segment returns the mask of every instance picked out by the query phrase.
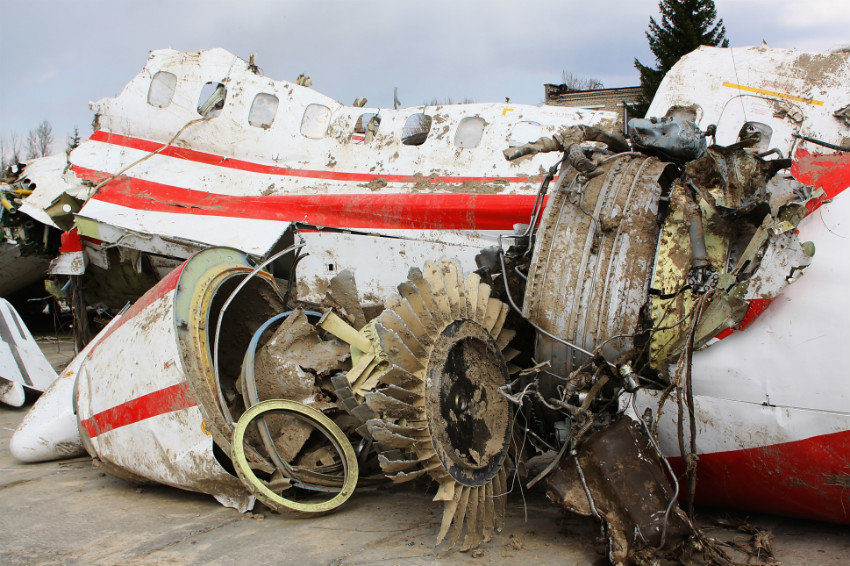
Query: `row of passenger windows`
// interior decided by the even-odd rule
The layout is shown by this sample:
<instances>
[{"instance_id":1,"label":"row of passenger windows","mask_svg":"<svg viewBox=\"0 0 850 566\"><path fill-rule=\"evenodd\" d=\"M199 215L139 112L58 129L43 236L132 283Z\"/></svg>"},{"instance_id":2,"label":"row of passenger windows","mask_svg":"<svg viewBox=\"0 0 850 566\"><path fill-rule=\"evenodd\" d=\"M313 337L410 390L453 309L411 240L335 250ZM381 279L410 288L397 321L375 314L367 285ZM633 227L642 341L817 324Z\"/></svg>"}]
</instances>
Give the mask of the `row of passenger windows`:
<instances>
[{"instance_id":1,"label":"row of passenger windows","mask_svg":"<svg viewBox=\"0 0 850 566\"><path fill-rule=\"evenodd\" d=\"M300 128L301 134L310 139L323 139L326 135L331 117L331 110L327 106L313 103L306 106ZM248 123L252 126L264 129L270 128L276 116L279 104L278 96L267 93L258 93L252 102L248 115ZM177 77L168 71L159 71L152 78L147 99L150 105L160 108L170 105L176 89ZM201 90L197 106L198 113L202 116L214 117L220 114L226 99L226 87L220 82L206 82ZM424 113L416 113L409 116L402 129L401 140L404 145L421 146L427 139L432 127L432 117ZM461 148L475 148L480 144L486 123L482 117L464 117L459 123L455 133L454 144ZM355 142L370 142L378 132L381 122L380 114L364 112L356 121L351 139ZM515 125L509 143L511 147L535 141L543 135L543 128L538 122L522 121Z\"/></svg>"},{"instance_id":2,"label":"row of passenger windows","mask_svg":"<svg viewBox=\"0 0 850 566\"><path fill-rule=\"evenodd\" d=\"M270 128L275 118L279 104L278 96L267 93L258 93L254 98L248 113L248 123L252 126L264 129ZM309 139L321 139L325 137L331 116L330 108L316 103L307 105L302 119L300 133ZM153 76L148 93L148 103L156 107L165 108L172 102L178 78L168 71L159 71ZM220 114L226 99L226 87L220 82L206 82L199 96L197 110L200 115L214 117ZM401 140L404 145L421 146L426 140L432 127L432 117L424 113L416 113L409 116L402 129ZM481 117L464 117L459 123L455 133L454 144L461 148L475 148L480 144L486 123ZM351 139L355 142L369 142L377 135L381 122L380 114L364 113L356 121ZM514 126L508 146L517 146L536 141L544 134L540 123L529 121L521 121ZM767 151L773 131L769 125L758 122L745 122L737 139L758 138L757 151ZM694 107L673 106L668 111L666 116L674 116L693 121L698 121Z\"/></svg>"}]
</instances>

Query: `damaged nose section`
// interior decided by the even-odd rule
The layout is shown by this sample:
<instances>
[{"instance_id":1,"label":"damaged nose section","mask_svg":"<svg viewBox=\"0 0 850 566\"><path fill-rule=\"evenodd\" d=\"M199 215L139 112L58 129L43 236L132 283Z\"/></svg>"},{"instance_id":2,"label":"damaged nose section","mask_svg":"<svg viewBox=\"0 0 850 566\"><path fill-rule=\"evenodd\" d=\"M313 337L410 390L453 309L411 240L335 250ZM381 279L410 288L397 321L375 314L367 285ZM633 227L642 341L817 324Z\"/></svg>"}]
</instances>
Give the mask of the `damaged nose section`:
<instances>
[{"instance_id":1,"label":"damaged nose section","mask_svg":"<svg viewBox=\"0 0 850 566\"><path fill-rule=\"evenodd\" d=\"M333 419L336 404L320 387L326 375L350 368L348 348L339 342L322 340L306 316L320 315L299 310L284 313L284 302L273 276L253 266L244 254L228 248L211 248L193 256L161 281L96 338L80 359L73 400L82 446L110 474L135 482L154 482L212 495L223 504L245 511L253 507L255 496L273 509L308 514L327 512L348 500L358 480L358 462L345 433ZM303 494L319 493L318 501Z\"/></svg>"},{"instance_id":2,"label":"damaged nose section","mask_svg":"<svg viewBox=\"0 0 850 566\"><path fill-rule=\"evenodd\" d=\"M244 352L254 332L273 313L281 311L283 302L272 276L261 272L252 278L223 315L219 342L221 379L218 383L213 367L213 345L216 341L215 324L227 297L253 269L243 253L228 249L216 248L201 252L184 263L143 296L116 323L103 331L94 341L82 364L77 378L74 400L82 442L89 454L113 475L134 481L155 482L212 495L223 504L245 510L254 504L241 481L228 470L233 423L224 413L240 415L235 387ZM229 404L223 408L218 402L218 388Z\"/></svg>"}]
</instances>

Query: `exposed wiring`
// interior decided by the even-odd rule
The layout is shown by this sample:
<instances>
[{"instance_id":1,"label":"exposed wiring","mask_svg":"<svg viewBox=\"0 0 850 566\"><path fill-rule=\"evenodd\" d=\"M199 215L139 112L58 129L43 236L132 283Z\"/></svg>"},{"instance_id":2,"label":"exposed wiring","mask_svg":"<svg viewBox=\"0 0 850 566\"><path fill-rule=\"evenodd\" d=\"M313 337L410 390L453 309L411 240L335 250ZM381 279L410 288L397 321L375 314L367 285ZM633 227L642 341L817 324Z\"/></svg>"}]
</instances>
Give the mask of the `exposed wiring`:
<instances>
[{"instance_id":1,"label":"exposed wiring","mask_svg":"<svg viewBox=\"0 0 850 566\"><path fill-rule=\"evenodd\" d=\"M742 107L742 111L744 115L744 121L748 123L746 108L744 104L743 93L740 87L740 79L738 73L734 55L734 49L730 45L729 51L731 58L736 79L736 86L738 90L739 94L739 99Z\"/></svg>"},{"instance_id":2,"label":"exposed wiring","mask_svg":"<svg viewBox=\"0 0 850 566\"><path fill-rule=\"evenodd\" d=\"M637 419L644 428L647 438L659 457L663 462L670 478L674 486L674 493L665 511L660 537L659 545L654 549L658 552L665 545L666 535L670 512L678 499L680 489L678 480L669 462L664 456L659 446L645 421L640 416L637 412L635 401L636 397L636 393L632 393L630 404Z\"/></svg>"},{"instance_id":3,"label":"exposed wiring","mask_svg":"<svg viewBox=\"0 0 850 566\"><path fill-rule=\"evenodd\" d=\"M570 453L574 460L577 472L588 502L591 513L598 521L603 521L596 508L595 503L586 481L576 450L574 449L570 451Z\"/></svg>"},{"instance_id":4,"label":"exposed wiring","mask_svg":"<svg viewBox=\"0 0 850 566\"><path fill-rule=\"evenodd\" d=\"M795 133L792 133L792 137L798 138L811 143L839 151L850 152L850 147L847 147L830 143L825 141Z\"/></svg>"},{"instance_id":5,"label":"exposed wiring","mask_svg":"<svg viewBox=\"0 0 850 566\"><path fill-rule=\"evenodd\" d=\"M519 476L519 462L525 448L528 429L528 425L526 421L522 427L523 431L523 435L521 441L521 445L517 447L516 439L512 431L510 442L514 449L514 453L516 457L514 464L514 472L511 478L511 484L509 489L506 484L506 492L504 496L513 491L515 485L518 486L523 502L524 519L527 523L528 518L527 509L527 504L523 487L522 482ZM521 411L516 411L512 420L510 430L513 431L516 424L517 418L521 415ZM525 418L523 414L523 422Z\"/></svg>"}]
</instances>

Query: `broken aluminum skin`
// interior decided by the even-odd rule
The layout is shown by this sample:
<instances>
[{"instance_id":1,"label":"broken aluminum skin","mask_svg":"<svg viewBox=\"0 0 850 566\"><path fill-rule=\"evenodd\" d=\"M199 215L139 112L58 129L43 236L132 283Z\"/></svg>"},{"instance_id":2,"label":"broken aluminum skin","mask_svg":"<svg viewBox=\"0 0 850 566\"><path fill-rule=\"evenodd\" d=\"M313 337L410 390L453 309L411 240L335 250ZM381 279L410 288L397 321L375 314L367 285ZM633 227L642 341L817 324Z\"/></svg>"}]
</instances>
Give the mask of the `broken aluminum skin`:
<instances>
[{"instance_id":1,"label":"broken aluminum skin","mask_svg":"<svg viewBox=\"0 0 850 566\"><path fill-rule=\"evenodd\" d=\"M0 402L17 407L23 406L25 399L25 389L42 392L56 380L57 375L37 344L19 315L9 302L0 297Z\"/></svg>"}]
</instances>

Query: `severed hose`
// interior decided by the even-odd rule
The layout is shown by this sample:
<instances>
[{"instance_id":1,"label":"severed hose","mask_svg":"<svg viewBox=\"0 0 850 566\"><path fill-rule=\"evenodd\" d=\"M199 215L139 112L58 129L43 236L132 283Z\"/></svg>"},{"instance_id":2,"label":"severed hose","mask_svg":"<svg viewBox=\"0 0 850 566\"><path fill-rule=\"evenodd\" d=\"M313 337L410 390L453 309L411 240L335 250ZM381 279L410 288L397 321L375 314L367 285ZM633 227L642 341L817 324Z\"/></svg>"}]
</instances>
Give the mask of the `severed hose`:
<instances>
[{"instance_id":1,"label":"severed hose","mask_svg":"<svg viewBox=\"0 0 850 566\"><path fill-rule=\"evenodd\" d=\"M231 445L231 458L238 476L253 495L262 502L276 511L285 511L300 515L316 515L329 512L344 504L353 493L357 484L359 469L356 454L344 432L329 418L316 409L295 401L275 399L264 401L253 406L246 411L235 425ZM269 413L282 414L294 417L309 424L321 432L330 442L342 460L344 480L340 490L329 500L317 502L305 502L289 499L277 494L255 475L245 455L244 438L249 426L258 418L262 418Z\"/></svg>"}]
</instances>

